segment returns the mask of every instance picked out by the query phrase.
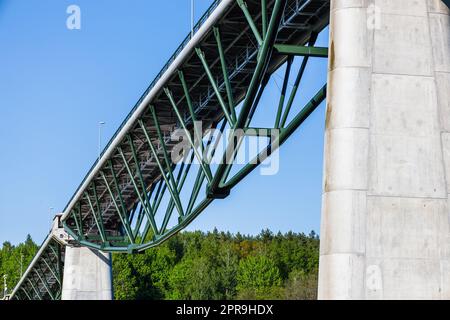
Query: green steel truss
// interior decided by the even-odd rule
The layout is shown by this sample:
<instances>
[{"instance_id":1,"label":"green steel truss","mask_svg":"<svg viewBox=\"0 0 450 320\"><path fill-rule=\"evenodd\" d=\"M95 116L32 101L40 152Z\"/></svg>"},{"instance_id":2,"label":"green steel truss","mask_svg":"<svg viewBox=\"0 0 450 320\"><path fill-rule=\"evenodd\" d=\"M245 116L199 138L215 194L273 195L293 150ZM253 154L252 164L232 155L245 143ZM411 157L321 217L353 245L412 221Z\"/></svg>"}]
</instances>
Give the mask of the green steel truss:
<instances>
[{"instance_id":1,"label":"green steel truss","mask_svg":"<svg viewBox=\"0 0 450 320\"><path fill-rule=\"evenodd\" d=\"M64 263L65 251L65 246L50 235L44 242L35 258L24 274L11 296L11 300L61 300Z\"/></svg>"},{"instance_id":2,"label":"green steel truss","mask_svg":"<svg viewBox=\"0 0 450 320\"><path fill-rule=\"evenodd\" d=\"M89 178L98 164L93 167L66 208L63 224L66 230L74 239L74 244L112 252L139 252L159 244L185 227L215 199L227 197L231 189L251 172L278 147L283 144L313 111L326 99L326 88L325 84L303 108L294 105L295 98L301 92L300 85L308 63L311 57L327 58L328 48L313 47L318 34L328 23L330 0L235 0L211 30L192 51L190 55L147 105L145 112L134 118L138 107L158 84L174 61L191 40L187 37L133 109L104 151L110 149L114 141L129 122L134 121L125 137L93 178ZM11 300L53 300L61 298L62 289L65 245L53 236L49 235L11 295ZM226 164L211 166L203 155L208 151L210 157L219 152L224 159L235 157L243 139L250 136L270 137L267 147L257 157L231 175L233 165ZM174 129L181 129L187 134L190 149L185 158L198 160L199 165L173 162L170 155L175 143L169 138ZM285 73L278 104L274 106L260 106L261 97L274 73L285 65ZM234 133L242 129L243 134L229 140L225 151L217 149L217 141L194 127L194 121L203 121L210 128L216 128L222 132L228 127ZM268 128L252 127L252 120L259 107L276 109L273 127ZM194 28L196 32L223 0L216 0ZM291 74L294 57L301 57L301 65L297 74ZM279 130L275 140L271 134L273 130ZM169 226L175 216L176 224ZM293 79L292 89L287 89ZM194 181L188 186L189 177ZM450 1L444 0L448 7ZM188 191L184 198L183 191Z\"/></svg>"},{"instance_id":3,"label":"green steel truss","mask_svg":"<svg viewBox=\"0 0 450 320\"><path fill-rule=\"evenodd\" d=\"M231 189L283 144L302 123L326 98L326 85L302 108L293 104L310 57L327 58L328 48L313 47L318 33L327 26L329 15L329 0L236 0L190 53L181 66L165 82L153 99L147 102L144 113L126 119L132 123L121 141L108 156L103 155L105 164L86 181L84 189L80 188L66 209L63 221L64 228L80 245L109 252L138 252L160 244L184 228L216 199L227 198ZM254 160L250 161L236 173L232 175L233 162L244 139L251 136L266 137L269 141L266 148ZM281 66L287 66L278 104L274 106L261 106L260 101L269 80ZM171 155L177 144L170 136L178 129L185 133L189 150L180 156L198 163L174 162ZM252 118L259 108L272 108L277 113L271 128L252 128ZM208 128L231 132L226 149L217 150L217 141L206 132ZM210 165L204 151L215 156L219 151L223 160L220 165ZM303 61L297 75L291 75L291 67L296 56ZM202 121L203 131L193 127L196 121ZM293 89L288 92L288 82L294 81ZM273 135L275 128L279 134Z\"/></svg>"},{"instance_id":4,"label":"green steel truss","mask_svg":"<svg viewBox=\"0 0 450 320\"><path fill-rule=\"evenodd\" d=\"M311 58L327 59L328 49L314 46L318 35L328 24L330 0L216 0L195 29L200 33L202 25L226 1L229 5L221 16L191 48L187 48L193 39L187 38L141 98L105 149L100 160L96 162L72 198L58 224L73 238L71 244L111 252L136 253L158 245L186 227L216 199L226 198L232 189L284 143L305 120L326 99L326 83L303 105L296 105L298 95L302 96L301 83L305 82L304 75ZM51 232L11 295L13 300L42 300L61 299L65 246ZM255 156L237 169L234 161L245 139L263 138L267 143ZM265 105L263 97L270 81L274 80L277 70L285 73L275 105ZM185 152L178 158L190 161L178 162L173 159L173 150L179 145L172 135L177 130L187 137ZM253 118L260 111L275 114L271 126L264 127L253 125ZM225 146L219 147L219 139L208 133L208 129L217 129L225 138ZM168 75L171 66L182 53L190 50L178 67ZM223 159L219 164L210 164L212 157ZM300 66L295 73L293 66L297 61ZM199 128L194 124L200 121L203 127Z\"/></svg>"}]
</instances>

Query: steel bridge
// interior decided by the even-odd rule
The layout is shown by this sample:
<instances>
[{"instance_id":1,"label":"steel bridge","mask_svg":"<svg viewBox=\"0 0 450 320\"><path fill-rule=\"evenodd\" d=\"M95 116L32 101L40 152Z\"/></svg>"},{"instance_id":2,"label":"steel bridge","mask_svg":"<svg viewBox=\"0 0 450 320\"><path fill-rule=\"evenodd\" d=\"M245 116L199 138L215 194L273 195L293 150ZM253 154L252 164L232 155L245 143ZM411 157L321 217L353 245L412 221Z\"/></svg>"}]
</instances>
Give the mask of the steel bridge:
<instances>
[{"instance_id":1,"label":"steel bridge","mask_svg":"<svg viewBox=\"0 0 450 320\"><path fill-rule=\"evenodd\" d=\"M302 123L326 99L326 83L304 107L293 106L297 94L301 94L300 84L311 57L328 58L328 48L314 46L318 35L329 23L330 0L216 0L198 22L193 33L184 40L133 108L82 182L56 222L70 235L70 244L111 252L137 253L160 244L187 226L216 199L226 198L231 189L283 144ZM11 299L61 299L62 273L64 261L64 246L51 233L44 242L35 258L11 295ZM267 146L235 175L230 174L233 162L244 140L249 137L267 138ZM260 106L260 100L270 79L284 64L286 70L278 105ZM258 108L271 108L277 112L271 128L252 127L252 118ZM182 132L186 147L176 160L173 156L173 150L180 141L172 136L177 130ZM207 129L217 129L227 143L225 150L216 150L218 142ZM295 57L302 59L299 74L290 74ZM219 155L223 160L217 165L211 165L211 158ZM188 196L182 197L189 179L195 182L187 189ZM293 90L288 90L288 81L294 81ZM203 130L194 125L200 122Z\"/></svg>"},{"instance_id":2,"label":"steel bridge","mask_svg":"<svg viewBox=\"0 0 450 320\"><path fill-rule=\"evenodd\" d=\"M138 102L108 146L99 161L88 174L65 209L62 220L65 229L80 245L96 249L113 252L121 251L138 252L159 244L186 226L215 199L225 198L233 187L261 162L263 153L258 161L252 161L236 175L229 177L233 159L246 134L271 138L276 135L272 130L279 130L279 135L267 147L269 156L273 145L281 145L313 110L325 99L326 84L292 122L287 122L295 96L309 57L327 57L328 49L313 47L318 33L328 24L329 1L240 1L215 1L198 26L195 36L186 40ZM288 66L277 112L273 128L255 128L251 126L252 117L259 106L259 100L270 77L285 61ZM205 150L215 153L215 147L204 131L194 130L194 123L201 121L203 128L215 128L222 132L230 128L236 141L230 141L221 164L215 168L208 163ZM190 148L179 159L197 160L200 164L196 173L190 161L174 162L172 150L179 142L171 134L178 129L184 132ZM292 61L296 55L306 56L300 73L295 80L295 90L285 99ZM189 201L182 201L181 194L188 174L196 174ZM160 206L166 193L171 197L166 207ZM167 225L174 214L178 219L175 226ZM198 194L204 185L208 188L205 195ZM244 132L240 136L234 132Z\"/></svg>"},{"instance_id":3,"label":"steel bridge","mask_svg":"<svg viewBox=\"0 0 450 320\"><path fill-rule=\"evenodd\" d=\"M54 230L65 230L70 237L64 243L55 231L51 232L11 295L11 299L61 299L65 244L86 247L107 252L137 253L159 245L187 226L215 200L226 198L232 189L285 142L326 98L326 82L304 107L294 105L297 96L302 95L301 82L311 58L328 58L328 48L315 46L318 35L330 22L330 0L216 0L195 27L195 32L185 39L133 108L71 198L62 215L55 220ZM233 169L237 155L246 138L266 138L267 145L234 174ZM284 70L284 77L277 105L268 106L260 103L269 82L277 70ZM273 125L269 127L256 127L252 121L256 112L262 109L274 112ZM208 129L216 129L226 142L225 148L218 148L218 141ZM295 74L292 67L296 58L301 65ZM218 165L210 163L213 156L222 159ZM180 143L180 131L184 142L182 150L178 150Z\"/></svg>"}]
</instances>

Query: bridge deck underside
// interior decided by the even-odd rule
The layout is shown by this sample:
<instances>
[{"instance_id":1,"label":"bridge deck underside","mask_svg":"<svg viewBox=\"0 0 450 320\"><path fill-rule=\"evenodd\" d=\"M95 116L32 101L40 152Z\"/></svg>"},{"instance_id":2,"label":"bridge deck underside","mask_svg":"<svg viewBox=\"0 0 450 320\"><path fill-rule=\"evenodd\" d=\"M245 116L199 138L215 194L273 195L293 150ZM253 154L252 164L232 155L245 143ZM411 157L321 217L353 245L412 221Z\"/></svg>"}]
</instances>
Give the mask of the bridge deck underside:
<instances>
[{"instance_id":1,"label":"bridge deck underside","mask_svg":"<svg viewBox=\"0 0 450 320\"><path fill-rule=\"evenodd\" d=\"M325 84L297 114L289 113L310 57L327 58L328 48L314 48L318 33L328 25L330 0L217 0L195 28L202 39L186 39L134 107L104 151L101 160L94 165L67 206L61 221L65 229L73 238L72 245L80 245L105 251L136 252L158 245L185 227L215 199L226 197L231 189L282 144L326 98ZM53 300L61 298L65 247L50 233L10 297L17 300ZM224 137L224 128L230 128L232 137L237 130L243 130L245 135L269 138L269 143L264 151L258 154L257 161L246 164L243 169L230 178L231 165L224 163L215 167L208 164L207 149L211 154L218 153L215 138L207 133L207 128L218 128ZM283 87L280 91L277 116L273 128L252 128L252 119L269 80L281 66L286 66ZM179 142L172 140L172 133L181 128L188 138L190 146L181 158L198 160L197 169L189 162L178 162L169 155ZM223 156L225 161L229 150L233 160L244 137L227 138L226 151ZM299 56L302 60L291 91L287 90L294 58ZM223 4L223 11L208 28L202 28ZM190 176L192 181L186 200L181 198L181 194ZM202 121L203 131L194 130L195 121ZM272 130L279 130L277 137L272 135ZM250 129L255 129L257 133L246 133ZM201 191L205 193L204 198L198 198ZM171 226L169 221L175 218L176 222ZM176 68L170 68L177 62ZM199 141L193 142L197 136Z\"/></svg>"},{"instance_id":2,"label":"bridge deck underside","mask_svg":"<svg viewBox=\"0 0 450 320\"><path fill-rule=\"evenodd\" d=\"M184 226L215 198L221 196L213 193L197 206L190 203L180 209L176 194L186 171L191 167L187 165L178 165L166 157L178 142L171 140L171 134L184 125L191 136L195 136L192 120L202 121L203 128L217 127L226 122L229 127L236 127L238 120L226 106L232 105L234 109L246 99L250 85L259 62L259 56L275 7L275 0L267 0L267 13L261 7L262 1L247 0L243 6L239 1L233 2L215 25L216 33L212 27L193 51L187 55L178 71L173 73L161 89L147 105L101 168L86 183L84 189L80 189L67 208L64 225L77 242L94 248L111 251L118 250L146 249L145 243L155 244L171 235L168 226L169 216L162 219L162 226L156 226L155 208L160 203L163 192L170 193L169 211L178 211L180 227ZM280 21L277 25L275 44L304 45L310 42L312 35L319 32L328 24L329 0L288 0ZM289 55L276 53L273 46L266 62L265 77L269 76L289 59ZM202 181L209 183L207 171L199 173ZM245 7L254 24L254 29L246 16ZM224 61L220 56L218 48L220 40ZM256 36L255 27L261 36L262 42ZM224 73L223 62L225 62L227 74ZM141 103L152 88L144 94ZM231 91L227 90L227 77Z\"/></svg>"},{"instance_id":3,"label":"bridge deck underside","mask_svg":"<svg viewBox=\"0 0 450 320\"><path fill-rule=\"evenodd\" d=\"M27 271L18 284L11 299L14 300L59 300L61 296L65 250L64 246L60 243L52 238L48 238L45 242L39 254L39 259L36 259L34 264L29 267Z\"/></svg>"}]
</instances>

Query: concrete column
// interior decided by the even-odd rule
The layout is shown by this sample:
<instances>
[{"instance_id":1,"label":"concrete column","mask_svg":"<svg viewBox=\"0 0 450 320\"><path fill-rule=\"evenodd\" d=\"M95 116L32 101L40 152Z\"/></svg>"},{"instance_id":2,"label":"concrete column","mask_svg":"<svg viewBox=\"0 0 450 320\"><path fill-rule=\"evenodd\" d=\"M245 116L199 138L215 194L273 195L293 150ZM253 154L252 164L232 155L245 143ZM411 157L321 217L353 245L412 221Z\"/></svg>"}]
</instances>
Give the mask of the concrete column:
<instances>
[{"instance_id":1,"label":"concrete column","mask_svg":"<svg viewBox=\"0 0 450 320\"><path fill-rule=\"evenodd\" d=\"M98 251L85 248L74 248L66 246L62 295L62 300L112 300L113 296L111 258L110 254L106 254Z\"/></svg>"},{"instance_id":2,"label":"concrete column","mask_svg":"<svg viewBox=\"0 0 450 320\"><path fill-rule=\"evenodd\" d=\"M450 299L450 23L449 10L441 0L331 0L330 51L324 175L319 286L319 299Z\"/></svg>"}]
</instances>

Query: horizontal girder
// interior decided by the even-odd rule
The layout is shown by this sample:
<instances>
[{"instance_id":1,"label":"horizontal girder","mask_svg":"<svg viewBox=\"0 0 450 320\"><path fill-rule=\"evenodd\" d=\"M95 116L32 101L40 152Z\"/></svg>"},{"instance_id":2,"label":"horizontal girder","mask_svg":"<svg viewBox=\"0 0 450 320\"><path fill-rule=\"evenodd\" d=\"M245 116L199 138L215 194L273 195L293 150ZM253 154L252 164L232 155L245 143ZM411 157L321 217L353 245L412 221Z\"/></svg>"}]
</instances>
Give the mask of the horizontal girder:
<instances>
[{"instance_id":1,"label":"horizontal girder","mask_svg":"<svg viewBox=\"0 0 450 320\"><path fill-rule=\"evenodd\" d=\"M227 197L232 187L249 173L296 129L304 119L305 111L291 122L287 122L297 90L285 101L288 72L283 90L274 127L279 133L278 138L271 138L264 154L254 163L249 163L235 177L230 177L231 164L241 144L251 127L251 121L268 80L284 63L292 64L294 56L304 56L302 69L296 80L300 82L309 57L327 57L327 48L317 48L313 46L318 33L328 24L329 0L224 0L215 2L197 27L198 31L194 38L186 40L142 97L104 151L100 160L93 167L66 208L62 220L65 228L78 244L106 251L140 251L160 243L186 226L215 199ZM229 143L223 163L213 169L204 156L204 148L216 152L212 137L208 137L208 128L231 129L232 133L242 130L245 134L236 145ZM181 130L189 143L189 149L180 158L196 160L199 166L174 161L172 151L179 143L171 137L176 130ZM304 109L314 110L325 98L325 86ZM191 187L189 200L181 200L181 193L188 189L184 185L191 175L195 175L195 184ZM203 130L194 130L195 121L202 121ZM176 224L169 225L176 218Z\"/></svg>"}]
</instances>

